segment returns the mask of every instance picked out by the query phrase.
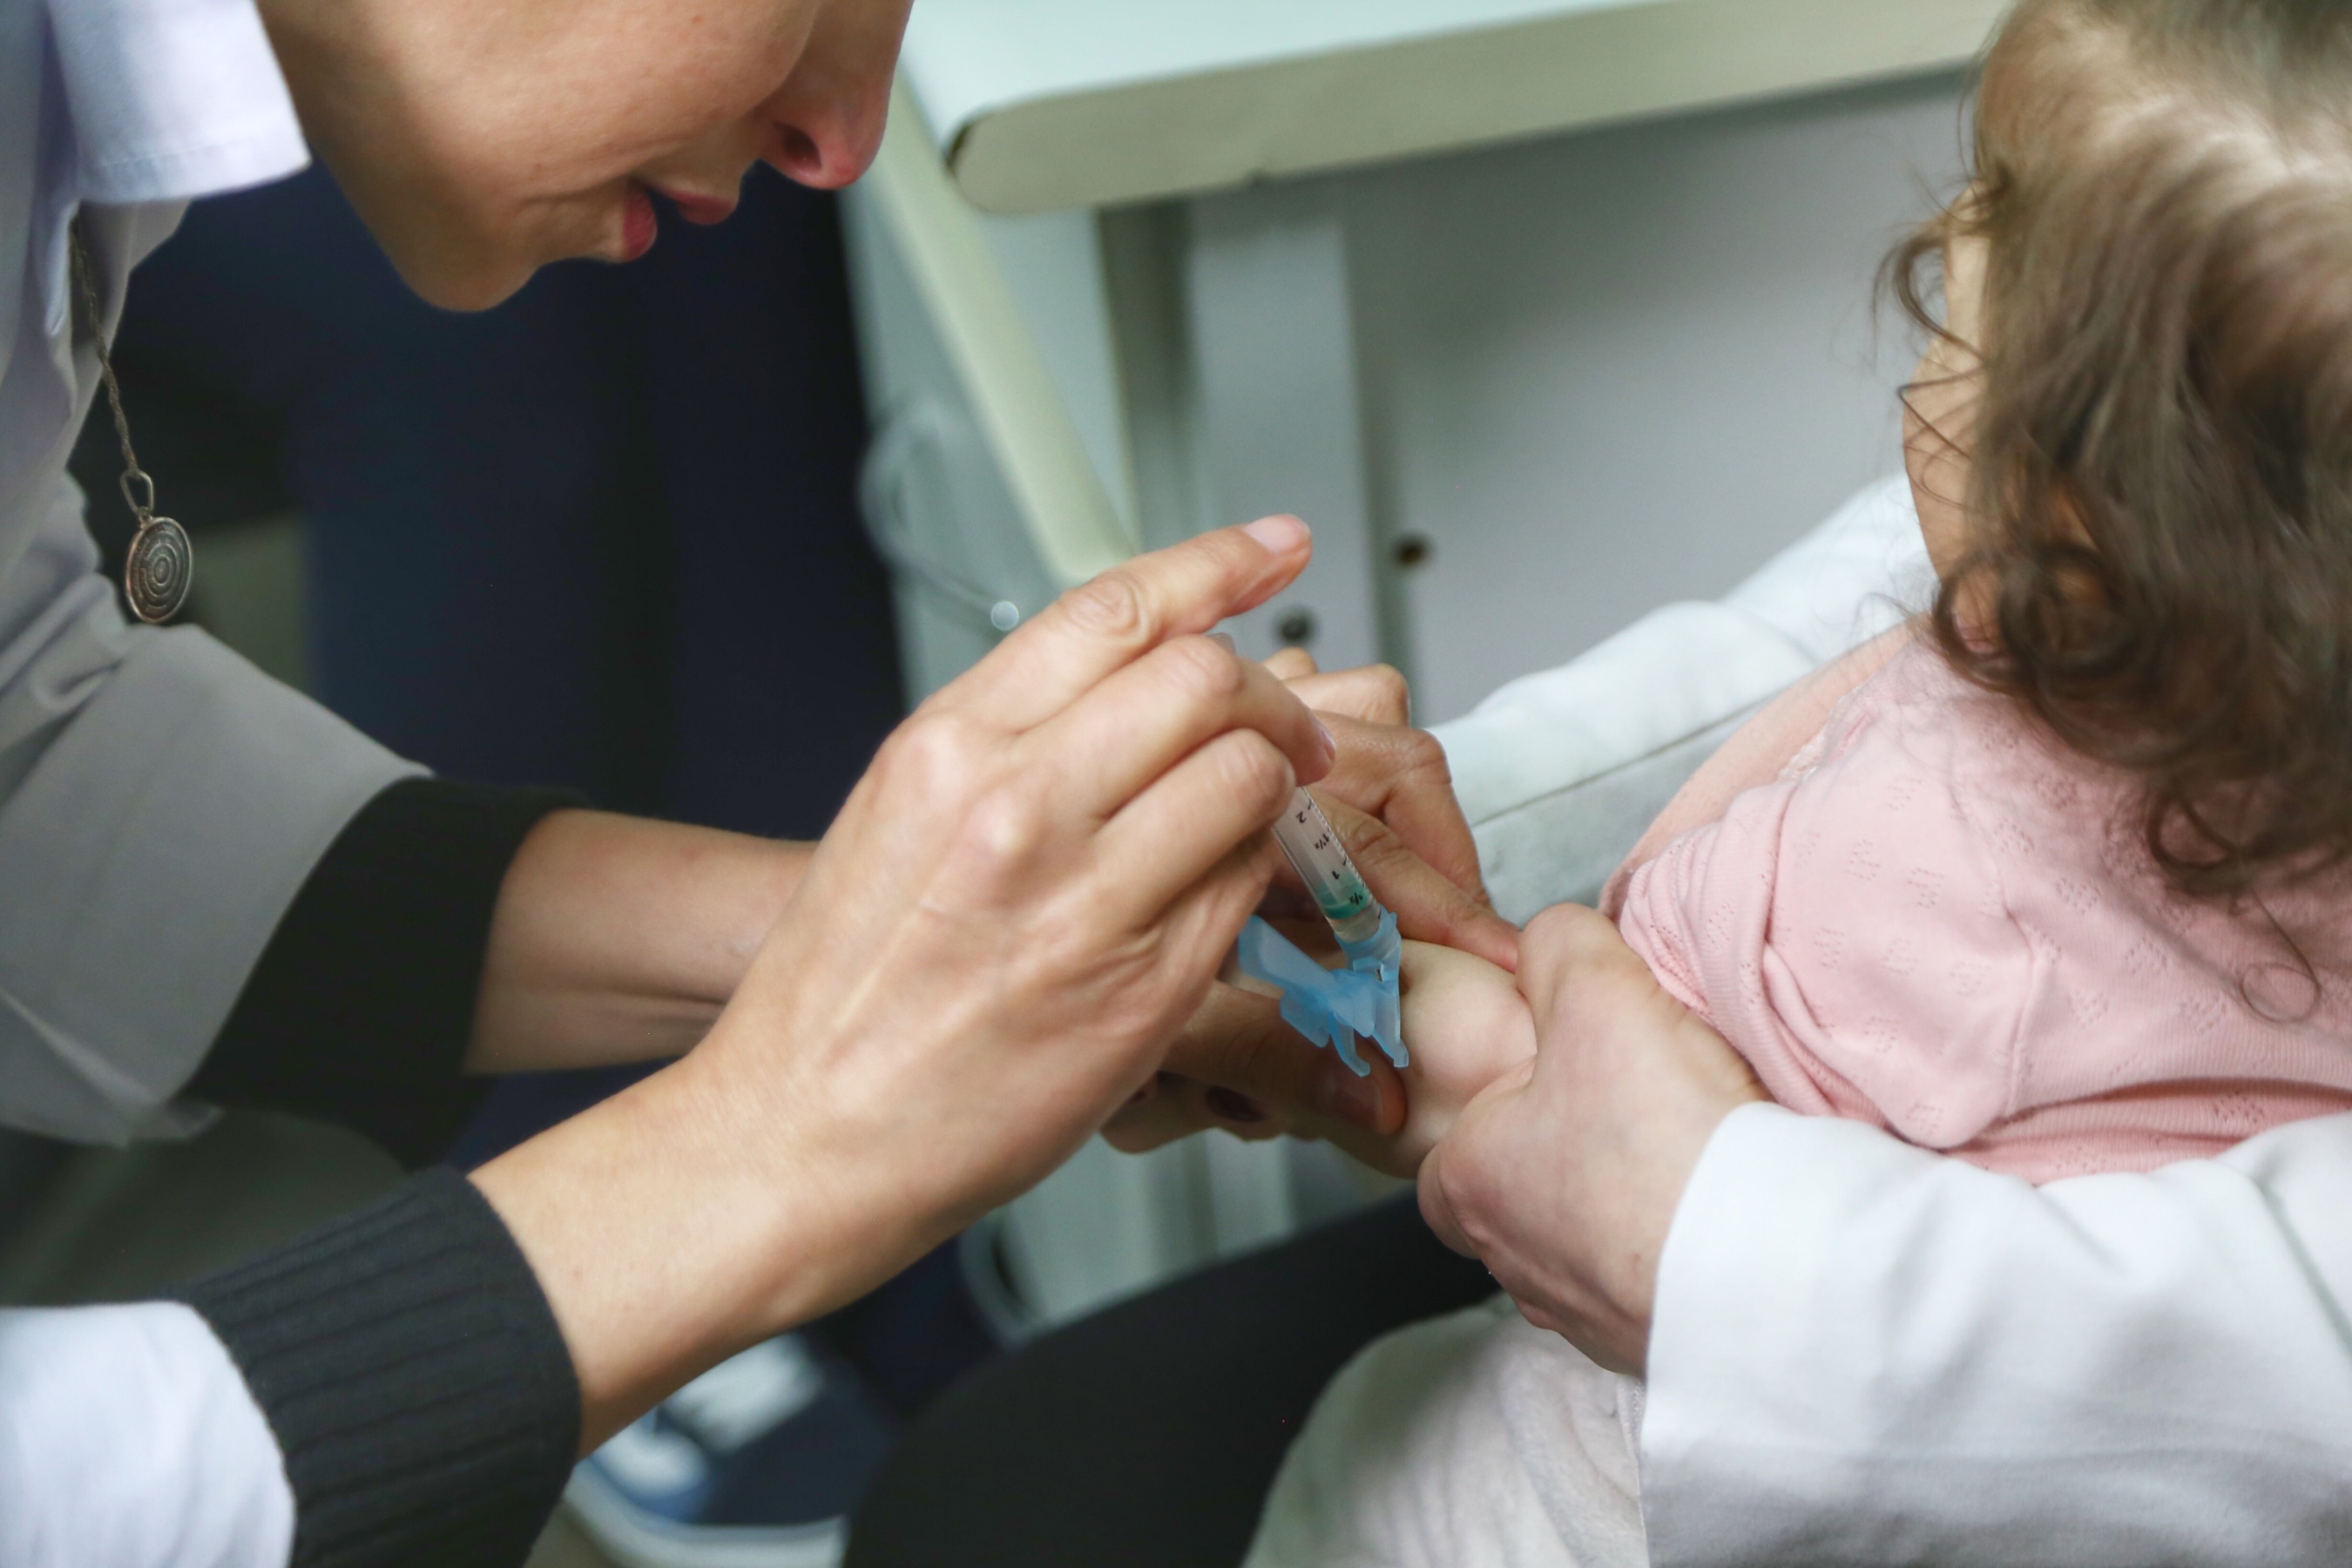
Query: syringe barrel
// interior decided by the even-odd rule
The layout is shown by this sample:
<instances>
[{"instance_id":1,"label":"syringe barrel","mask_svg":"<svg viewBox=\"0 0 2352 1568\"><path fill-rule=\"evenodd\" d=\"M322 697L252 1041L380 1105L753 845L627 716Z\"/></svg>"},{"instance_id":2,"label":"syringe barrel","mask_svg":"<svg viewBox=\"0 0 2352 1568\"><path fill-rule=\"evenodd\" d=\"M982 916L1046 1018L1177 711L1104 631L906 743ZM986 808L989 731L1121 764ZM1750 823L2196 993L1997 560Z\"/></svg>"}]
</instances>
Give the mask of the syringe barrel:
<instances>
[{"instance_id":1,"label":"syringe barrel","mask_svg":"<svg viewBox=\"0 0 2352 1568\"><path fill-rule=\"evenodd\" d=\"M1379 931L1382 910L1351 861L1340 839L1307 790L1297 788L1291 803L1274 826L1276 840L1338 937L1344 942L1366 942Z\"/></svg>"}]
</instances>

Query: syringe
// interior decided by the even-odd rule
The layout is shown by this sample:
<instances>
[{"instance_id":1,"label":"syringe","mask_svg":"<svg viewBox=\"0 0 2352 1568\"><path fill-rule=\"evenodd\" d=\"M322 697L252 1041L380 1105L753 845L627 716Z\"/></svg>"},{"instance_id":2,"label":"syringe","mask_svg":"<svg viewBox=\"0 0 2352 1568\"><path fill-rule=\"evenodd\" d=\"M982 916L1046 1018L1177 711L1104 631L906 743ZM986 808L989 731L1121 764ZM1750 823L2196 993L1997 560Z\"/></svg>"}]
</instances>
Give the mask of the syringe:
<instances>
[{"instance_id":1,"label":"syringe","mask_svg":"<svg viewBox=\"0 0 2352 1568\"><path fill-rule=\"evenodd\" d=\"M1303 786L1273 827L1276 841L1306 885L1339 941L1346 967L1328 971L1258 918L1247 923L1236 950L1242 973L1282 988L1282 1017L1308 1039L1331 1045L1348 1068L1360 1077L1370 1070L1355 1047L1359 1037L1371 1038L1399 1069L1410 1061L1402 1036L1400 978L1402 952L1397 919L1374 898L1323 812Z\"/></svg>"},{"instance_id":2,"label":"syringe","mask_svg":"<svg viewBox=\"0 0 2352 1568\"><path fill-rule=\"evenodd\" d=\"M1276 840L1352 961L1363 952L1362 945L1380 936L1387 912L1375 899L1349 857L1343 843L1307 788L1301 785L1273 829ZM1230 635L1219 632L1209 636L1228 652L1238 656L1237 643ZM1389 958L1392 941L1381 945L1381 957Z\"/></svg>"},{"instance_id":3,"label":"syringe","mask_svg":"<svg viewBox=\"0 0 2352 1568\"><path fill-rule=\"evenodd\" d=\"M1358 871L1339 836L1307 788L1300 787L1273 829L1276 841L1339 941L1348 947L1368 942L1378 934L1385 913Z\"/></svg>"},{"instance_id":4,"label":"syringe","mask_svg":"<svg viewBox=\"0 0 2352 1568\"><path fill-rule=\"evenodd\" d=\"M1249 921L1236 947L1242 972L1283 991L1282 1017L1308 1039L1331 1045L1349 1069L1361 1077L1370 1070L1355 1047L1359 1037L1371 1038L1400 1070L1410 1062L1402 1037L1400 978L1402 952L1397 920L1374 897L1320 806L1302 785L1272 828L1278 844L1339 940L1346 967L1327 971L1260 919ZM1231 637L1213 633L1229 653L1236 650Z\"/></svg>"}]
</instances>

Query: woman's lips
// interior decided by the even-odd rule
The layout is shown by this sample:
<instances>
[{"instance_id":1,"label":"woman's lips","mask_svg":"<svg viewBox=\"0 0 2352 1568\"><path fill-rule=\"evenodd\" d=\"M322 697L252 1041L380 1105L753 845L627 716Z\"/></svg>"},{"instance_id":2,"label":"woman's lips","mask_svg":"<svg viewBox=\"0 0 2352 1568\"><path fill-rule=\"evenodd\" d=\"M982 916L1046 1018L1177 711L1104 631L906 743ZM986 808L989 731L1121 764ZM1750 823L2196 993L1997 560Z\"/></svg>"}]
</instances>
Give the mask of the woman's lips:
<instances>
[{"instance_id":1,"label":"woman's lips","mask_svg":"<svg viewBox=\"0 0 2352 1568\"><path fill-rule=\"evenodd\" d=\"M738 204L735 198L665 190L661 193L674 205L682 219L701 226L719 225L730 215Z\"/></svg>"},{"instance_id":2,"label":"woman's lips","mask_svg":"<svg viewBox=\"0 0 2352 1568\"><path fill-rule=\"evenodd\" d=\"M658 235L658 217L646 187L633 184L629 186L624 223L621 261L633 261L642 257L652 247Z\"/></svg>"}]
</instances>

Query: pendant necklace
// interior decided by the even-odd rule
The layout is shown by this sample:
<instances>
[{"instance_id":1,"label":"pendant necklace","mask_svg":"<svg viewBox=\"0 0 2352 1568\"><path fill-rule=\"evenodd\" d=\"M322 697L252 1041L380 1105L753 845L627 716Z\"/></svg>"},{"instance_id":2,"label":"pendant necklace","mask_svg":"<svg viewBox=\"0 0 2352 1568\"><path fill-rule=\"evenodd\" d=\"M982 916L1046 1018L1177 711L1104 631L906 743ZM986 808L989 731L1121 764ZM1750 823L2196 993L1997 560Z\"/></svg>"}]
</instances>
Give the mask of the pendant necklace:
<instances>
[{"instance_id":1,"label":"pendant necklace","mask_svg":"<svg viewBox=\"0 0 2352 1568\"><path fill-rule=\"evenodd\" d=\"M154 481L138 464L108 344L101 330L101 316L79 214L69 226L69 268L75 306L85 320L96 353L125 468L119 485L139 525L125 562L123 587L131 610L143 623L159 624L169 620L184 605L193 581L193 547L180 522L154 512Z\"/></svg>"}]
</instances>

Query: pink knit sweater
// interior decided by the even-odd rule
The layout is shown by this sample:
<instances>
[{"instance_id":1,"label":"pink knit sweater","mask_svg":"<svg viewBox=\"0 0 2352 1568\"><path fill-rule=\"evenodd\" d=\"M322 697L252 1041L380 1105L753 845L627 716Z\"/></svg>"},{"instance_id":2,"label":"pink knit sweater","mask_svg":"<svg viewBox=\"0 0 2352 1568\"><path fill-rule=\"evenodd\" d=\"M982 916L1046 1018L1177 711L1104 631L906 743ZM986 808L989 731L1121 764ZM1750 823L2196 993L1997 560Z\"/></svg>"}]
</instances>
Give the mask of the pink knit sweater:
<instances>
[{"instance_id":1,"label":"pink knit sweater","mask_svg":"<svg viewBox=\"0 0 2352 1568\"><path fill-rule=\"evenodd\" d=\"M1784 1106L1874 1122L1911 1142L2036 1182L2100 1171L2137 1171L2213 1153L2272 1125L2352 1109L2352 880L2340 878L2234 908L2179 897L2166 888L2141 845L2129 782L2062 749L2011 704L1968 687L1932 649L1898 636L1857 655L1760 715L1671 805L1653 837L1690 826L1647 860L1640 849L1611 895L1627 938L1669 990L1726 1036Z\"/></svg>"}]
</instances>

